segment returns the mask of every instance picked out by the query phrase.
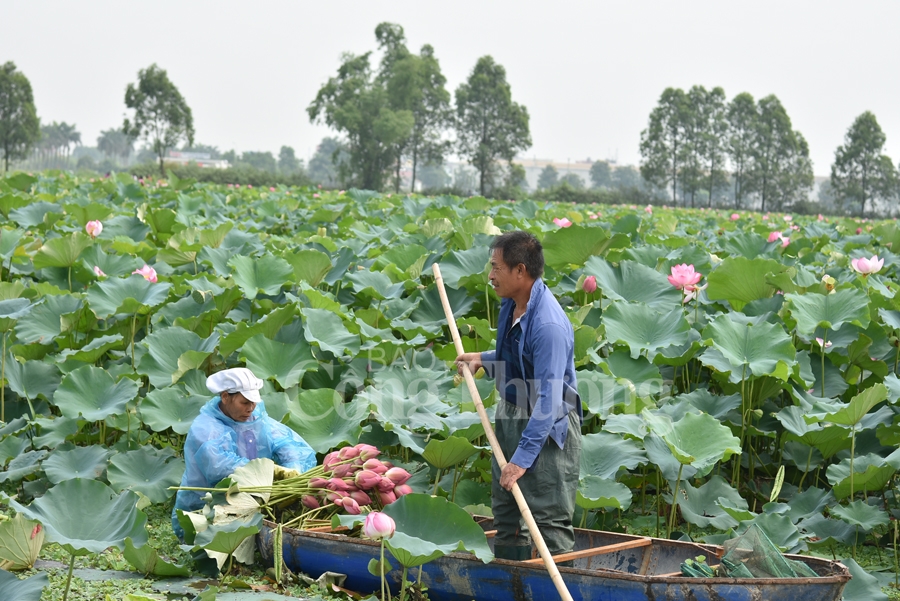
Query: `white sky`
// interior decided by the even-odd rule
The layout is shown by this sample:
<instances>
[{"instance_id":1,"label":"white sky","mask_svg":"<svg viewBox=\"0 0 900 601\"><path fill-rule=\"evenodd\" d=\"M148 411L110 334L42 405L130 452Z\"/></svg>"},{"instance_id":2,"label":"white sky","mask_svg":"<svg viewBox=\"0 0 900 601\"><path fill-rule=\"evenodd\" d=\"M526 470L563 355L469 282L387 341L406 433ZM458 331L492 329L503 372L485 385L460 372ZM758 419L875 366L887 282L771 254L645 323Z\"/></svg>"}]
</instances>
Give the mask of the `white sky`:
<instances>
[{"instance_id":1,"label":"white sky","mask_svg":"<svg viewBox=\"0 0 900 601\"><path fill-rule=\"evenodd\" d=\"M41 120L75 122L86 145L94 145L100 130L120 126L125 115L124 90L153 61L166 70L193 110L197 141L224 149L278 151L282 145L293 146L300 158L308 158L328 129L310 124L305 110L322 84L336 72L342 52L361 53L375 48L374 29L382 20L402 24L414 52L425 42L434 46L452 94L482 55L489 54L506 68L514 100L528 107L534 146L524 154L559 161L618 157L620 163L639 163L639 136L662 90L667 87L722 86L729 98L745 90L757 98L773 93L781 99L796 128L808 139L816 175L827 175L836 149L854 118L867 109L874 112L887 136L886 153L900 161L900 2L895 0L846 2L789 0L741 2L710 0L604 2L456 0L452 2L268 1L64 1L4 0L0 5L0 63L11 60L30 78Z\"/></svg>"}]
</instances>

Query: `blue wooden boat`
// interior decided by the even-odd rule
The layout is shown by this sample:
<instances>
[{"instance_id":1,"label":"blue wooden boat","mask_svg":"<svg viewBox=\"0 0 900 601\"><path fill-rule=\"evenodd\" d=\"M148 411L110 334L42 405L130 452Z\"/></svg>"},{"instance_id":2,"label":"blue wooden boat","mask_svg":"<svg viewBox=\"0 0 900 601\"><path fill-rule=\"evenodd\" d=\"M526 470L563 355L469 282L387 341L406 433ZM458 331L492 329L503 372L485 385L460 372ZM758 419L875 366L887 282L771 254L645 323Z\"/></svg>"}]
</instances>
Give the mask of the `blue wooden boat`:
<instances>
[{"instance_id":1,"label":"blue wooden boat","mask_svg":"<svg viewBox=\"0 0 900 601\"><path fill-rule=\"evenodd\" d=\"M703 554L712 566L723 549L710 545L590 530L576 529L576 544L574 552L557 557L557 561L573 561L574 567L558 568L574 600L599 601L840 601L844 587L850 578L849 570L840 563L812 557L787 555L807 564L818 574L818 578L747 579L729 578L689 578L681 576L680 564ZM432 601L519 601L560 598L541 560L520 561L498 560L485 564L469 553L452 553L422 566L422 580ZM380 581L367 570L369 560L379 556L380 543L332 532L284 529L282 540L284 564L294 572L302 572L315 578L327 571L348 575L344 587L366 594L379 591ZM265 521L258 538L258 545L265 561L271 565L275 523ZM394 595L399 592L401 570L393 570L388 577ZM492 543L491 519L478 517L478 521ZM407 576L414 581L419 575L414 567Z\"/></svg>"}]
</instances>

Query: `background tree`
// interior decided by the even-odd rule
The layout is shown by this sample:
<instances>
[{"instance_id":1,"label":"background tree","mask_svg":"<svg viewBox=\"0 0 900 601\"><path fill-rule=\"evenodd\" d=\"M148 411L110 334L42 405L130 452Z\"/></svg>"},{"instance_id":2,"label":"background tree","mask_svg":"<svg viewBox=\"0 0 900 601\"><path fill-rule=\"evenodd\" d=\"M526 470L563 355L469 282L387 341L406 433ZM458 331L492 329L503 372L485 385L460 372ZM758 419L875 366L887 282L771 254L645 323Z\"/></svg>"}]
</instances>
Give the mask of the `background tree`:
<instances>
[{"instance_id":1,"label":"background tree","mask_svg":"<svg viewBox=\"0 0 900 601\"><path fill-rule=\"evenodd\" d=\"M578 190L582 190L585 186L584 181L581 177L574 173L566 173L559 181L560 185L566 185L574 189Z\"/></svg>"},{"instance_id":2,"label":"background tree","mask_svg":"<svg viewBox=\"0 0 900 601\"><path fill-rule=\"evenodd\" d=\"M803 193L811 188L813 180L812 168L805 139L792 129L791 121L784 108L776 96L770 95L759 100L757 106L756 126L750 150L753 163L751 175L752 188L760 198L760 210L765 213L767 201L771 203L771 208L779 209L788 206L792 201L803 199Z\"/></svg>"},{"instance_id":3,"label":"background tree","mask_svg":"<svg viewBox=\"0 0 900 601\"><path fill-rule=\"evenodd\" d=\"M612 172L612 179L613 187L619 189L643 189L644 185L644 181L640 171L631 165L618 167Z\"/></svg>"},{"instance_id":4,"label":"background tree","mask_svg":"<svg viewBox=\"0 0 900 601\"><path fill-rule=\"evenodd\" d=\"M134 148L134 139L126 134L122 128L112 128L107 130L103 130L97 139L97 148L107 157L113 159L118 158L125 162L133 152Z\"/></svg>"},{"instance_id":5,"label":"background tree","mask_svg":"<svg viewBox=\"0 0 900 601\"><path fill-rule=\"evenodd\" d=\"M452 176L448 174L443 165L426 164L420 168L417 178L421 184L424 191L433 191L446 188L452 184Z\"/></svg>"},{"instance_id":6,"label":"background tree","mask_svg":"<svg viewBox=\"0 0 900 601\"><path fill-rule=\"evenodd\" d=\"M689 112L687 97L682 89L668 88L662 94L657 105L650 114L648 127L641 133L640 150L642 159L640 168L643 178L660 188L664 189L671 185L673 203L677 205L677 191L679 180L679 162L683 154L682 146L685 142L685 126Z\"/></svg>"},{"instance_id":7,"label":"background tree","mask_svg":"<svg viewBox=\"0 0 900 601\"><path fill-rule=\"evenodd\" d=\"M704 170L704 159L708 125L706 106L707 90L702 86L695 85L687 92L681 115L681 125L684 137L680 149L680 177L682 185L682 195L686 207L688 197L690 197L690 207L695 207L696 195L703 187L705 177Z\"/></svg>"},{"instance_id":8,"label":"background tree","mask_svg":"<svg viewBox=\"0 0 900 601\"><path fill-rule=\"evenodd\" d=\"M125 95L126 107L135 111L132 119L125 118L123 129L126 134L134 138L143 138L150 144L159 161L161 175L165 175L163 159L168 149L175 147L183 138L193 145L194 130L191 110L178 90L169 79L165 70L159 68L155 63L149 67L138 72L138 85L128 84Z\"/></svg>"},{"instance_id":9,"label":"background tree","mask_svg":"<svg viewBox=\"0 0 900 601\"><path fill-rule=\"evenodd\" d=\"M482 196L494 185L495 163L502 158L511 163L518 151L525 150L531 146L529 127L529 116L526 108L512 101L510 85L506 82L506 70L488 55L479 59L467 81L459 86L455 92L456 105L458 150L459 155L467 160L479 173L479 189Z\"/></svg>"},{"instance_id":10,"label":"background tree","mask_svg":"<svg viewBox=\"0 0 900 601\"><path fill-rule=\"evenodd\" d=\"M325 137L318 146L316 152L309 162L308 174L313 181L330 187L336 186L339 181L339 173L341 166L349 162L349 155L345 146L338 138L330 137Z\"/></svg>"},{"instance_id":11,"label":"background tree","mask_svg":"<svg viewBox=\"0 0 900 601\"><path fill-rule=\"evenodd\" d=\"M733 174L735 209L740 208L745 193L746 175L748 171L752 171L752 157L751 148L757 127L757 112L755 100L749 93L744 92L734 97L728 106L726 114L727 125L726 144L726 151L733 167Z\"/></svg>"},{"instance_id":12,"label":"background tree","mask_svg":"<svg viewBox=\"0 0 900 601\"><path fill-rule=\"evenodd\" d=\"M604 188L608 188L612 186L612 170L609 163L606 161L595 161L590 168L590 176L592 184L592 188L597 189Z\"/></svg>"},{"instance_id":13,"label":"background tree","mask_svg":"<svg viewBox=\"0 0 900 601\"><path fill-rule=\"evenodd\" d=\"M700 97L699 114L704 127L701 139L701 155L706 173L705 185L708 195L708 206L712 208L715 192L726 185L725 158L725 140L728 132L727 109L727 100L724 90L719 86L703 93Z\"/></svg>"},{"instance_id":14,"label":"background tree","mask_svg":"<svg viewBox=\"0 0 900 601\"><path fill-rule=\"evenodd\" d=\"M278 169L283 173L289 174L299 171L302 167L302 161L297 159L293 148L288 146L282 146L279 153L278 162Z\"/></svg>"},{"instance_id":15,"label":"background tree","mask_svg":"<svg viewBox=\"0 0 900 601\"><path fill-rule=\"evenodd\" d=\"M396 164L397 156L396 148L398 143L409 137L414 125L414 118L410 110L392 110L385 86L373 77L369 61L371 52L359 56L345 55L337 74L321 87L315 99L307 109L311 122L324 123L345 135L349 160L339 165L339 173L342 180L367 189L382 190L387 175Z\"/></svg>"},{"instance_id":16,"label":"background tree","mask_svg":"<svg viewBox=\"0 0 900 601\"><path fill-rule=\"evenodd\" d=\"M557 185L559 178L558 170L552 165L549 164L540 172L537 184L537 189L542 190L549 189Z\"/></svg>"},{"instance_id":17,"label":"background tree","mask_svg":"<svg viewBox=\"0 0 900 601\"><path fill-rule=\"evenodd\" d=\"M272 153L268 151L264 152L260 151L246 151L240 156L239 164L243 164L251 167L257 169L273 173L276 171L276 160Z\"/></svg>"},{"instance_id":18,"label":"background tree","mask_svg":"<svg viewBox=\"0 0 900 601\"><path fill-rule=\"evenodd\" d=\"M40 126L35 107L31 85L26 76L17 70L13 62L8 62L0 66L0 149L4 163L4 171L8 173L10 161L26 158L40 137Z\"/></svg>"},{"instance_id":19,"label":"background tree","mask_svg":"<svg viewBox=\"0 0 900 601\"><path fill-rule=\"evenodd\" d=\"M450 146L449 141L442 139L442 134L451 121L450 96L445 87L446 79L441 72L439 64L430 45L424 45L418 55L408 54L392 63L392 71L387 74L387 89L392 108L396 110L409 110L413 117L413 127L408 138L398 143L397 178L397 192L400 184L400 166L404 157L408 157L412 162L411 189L414 189L418 165L422 159L433 164L440 164Z\"/></svg>"},{"instance_id":20,"label":"background tree","mask_svg":"<svg viewBox=\"0 0 900 601\"><path fill-rule=\"evenodd\" d=\"M832 166L830 183L834 194L839 197L842 207L847 201L860 207L860 215L864 217L867 201L872 200L873 209L876 198L887 200L897 195L897 172L890 158L882 153L886 138L874 114L867 111L857 117L846 133L844 143L835 150L835 160Z\"/></svg>"}]
</instances>

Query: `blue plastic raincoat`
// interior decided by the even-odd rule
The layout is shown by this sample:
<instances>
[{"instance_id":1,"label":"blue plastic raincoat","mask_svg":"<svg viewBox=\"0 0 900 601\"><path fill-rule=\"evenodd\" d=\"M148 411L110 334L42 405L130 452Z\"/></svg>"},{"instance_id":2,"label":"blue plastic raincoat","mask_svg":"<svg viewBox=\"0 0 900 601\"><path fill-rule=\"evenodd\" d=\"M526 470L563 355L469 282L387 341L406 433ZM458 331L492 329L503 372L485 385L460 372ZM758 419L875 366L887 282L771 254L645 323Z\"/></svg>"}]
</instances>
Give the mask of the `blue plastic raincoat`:
<instances>
[{"instance_id":1,"label":"blue plastic raincoat","mask_svg":"<svg viewBox=\"0 0 900 601\"><path fill-rule=\"evenodd\" d=\"M236 421L225 415L219 407L220 397L216 396L203 406L199 415L192 424L185 441L184 450L185 470L180 486L211 488L237 468L256 458L269 458L279 465L302 472L310 469L316 465L315 452L295 431L267 416L263 401L257 404L249 420L245 422ZM194 491L178 491L172 515L173 529L180 539L184 536L176 517L176 509L189 511L201 508L205 504L201 499L202 493Z\"/></svg>"}]
</instances>

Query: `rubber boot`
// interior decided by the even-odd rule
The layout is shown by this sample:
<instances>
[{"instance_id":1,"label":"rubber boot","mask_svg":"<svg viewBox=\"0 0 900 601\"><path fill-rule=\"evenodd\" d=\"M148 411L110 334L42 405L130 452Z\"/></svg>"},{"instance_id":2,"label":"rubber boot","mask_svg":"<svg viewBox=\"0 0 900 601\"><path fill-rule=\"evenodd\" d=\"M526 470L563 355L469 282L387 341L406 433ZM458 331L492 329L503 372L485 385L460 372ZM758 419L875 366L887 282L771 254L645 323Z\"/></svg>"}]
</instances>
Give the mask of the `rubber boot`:
<instances>
[{"instance_id":1,"label":"rubber boot","mask_svg":"<svg viewBox=\"0 0 900 601\"><path fill-rule=\"evenodd\" d=\"M517 561L522 561L531 559L531 545L517 546L495 545L494 550L495 558Z\"/></svg>"}]
</instances>

